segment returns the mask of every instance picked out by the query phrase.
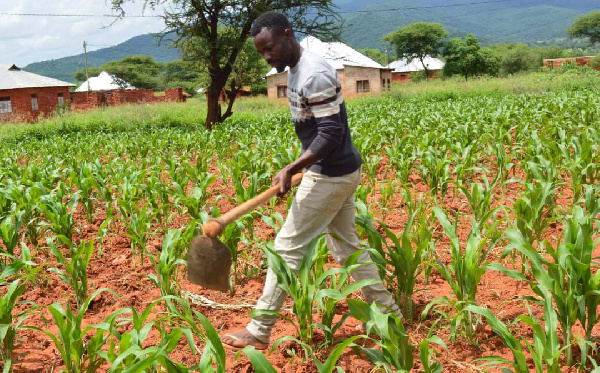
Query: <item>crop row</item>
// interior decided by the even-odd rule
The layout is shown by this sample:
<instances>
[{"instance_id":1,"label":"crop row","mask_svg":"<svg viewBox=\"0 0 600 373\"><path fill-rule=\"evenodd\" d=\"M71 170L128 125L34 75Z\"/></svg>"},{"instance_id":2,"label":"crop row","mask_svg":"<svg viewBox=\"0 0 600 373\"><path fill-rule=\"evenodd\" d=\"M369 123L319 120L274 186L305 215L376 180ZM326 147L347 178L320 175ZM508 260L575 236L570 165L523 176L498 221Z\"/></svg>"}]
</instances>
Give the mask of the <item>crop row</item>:
<instances>
[{"instance_id":1,"label":"crop row","mask_svg":"<svg viewBox=\"0 0 600 373\"><path fill-rule=\"evenodd\" d=\"M313 242L298 273L291 272L272 250L269 242L254 234L257 224L278 231L286 202L275 200L227 227L221 239L232 249L235 270L231 293L253 247L261 249L269 264L278 268L279 280L292 298L297 335L277 341L295 340L322 373L334 371L339 356L351 346L363 352L373 363L388 370L410 370L414 365L413 350L418 349L420 364L426 372L441 368L432 351L448 349L446 342L435 335L438 328L449 328L449 343L461 337L476 344L478 326L487 323L500 336L514 359L486 357L487 363L508 365L517 372L528 372L532 363L537 371L558 371L563 366L597 367L597 337L593 334L600 302L600 276L595 258L600 228L600 97L594 89L501 97L479 97L425 102L382 99L354 103L349 110L354 142L364 158L364 181L357 193L357 225L364 249L370 251L388 288L392 290L406 317L402 320L380 312L378 308L347 297L366 283L347 280L357 264L350 258L342 268L326 270L327 252L322 237ZM59 350L66 372L94 371L107 363L111 371L138 371L145 369L225 371L225 354L214 327L182 291L187 245L207 219L220 213L218 206L236 205L267 189L275 172L300 155L287 112L262 115L242 114L209 132L189 123L115 131L90 131L69 122L63 131L6 141L0 152L0 236L2 243L1 353L5 371L10 371L18 333L27 329L46 334ZM119 296L112 288L91 289L88 277L90 260L104 255L106 238L117 233L127 237L131 248L131 267L138 270L153 266L147 277L160 291L160 298L140 309L122 307L91 326L84 322L90 303L103 292ZM531 294L524 299L540 309L507 321L477 302L477 291L487 270L528 285ZM20 301L26 290L41 286L51 276L68 285L71 296L46 307ZM441 276L452 292L431 301L417 316L414 294L419 285L426 286L433 272ZM369 333L340 342L335 339L335 332L349 315L366 322ZM415 346L403 327L415 318L435 319L428 337ZM187 366L169 356L183 340L198 362ZM263 354L248 348L245 352L255 366L274 371ZM43 315L47 327L27 325L27 319L36 312ZM346 300L349 310L340 322L334 320L337 305ZM530 325L533 337L524 338L516 332L517 325ZM313 330L323 331L325 341L315 346ZM152 250L149 241L162 240L160 250ZM153 333L160 335L150 347L146 339ZM96 227L92 236L83 233L88 224ZM149 317L160 306L162 318ZM577 324L584 330L581 336L573 332ZM558 237L547 233L558 225ZM400 228L396 217L403 214Z\"/></svg>"}]
</instances>

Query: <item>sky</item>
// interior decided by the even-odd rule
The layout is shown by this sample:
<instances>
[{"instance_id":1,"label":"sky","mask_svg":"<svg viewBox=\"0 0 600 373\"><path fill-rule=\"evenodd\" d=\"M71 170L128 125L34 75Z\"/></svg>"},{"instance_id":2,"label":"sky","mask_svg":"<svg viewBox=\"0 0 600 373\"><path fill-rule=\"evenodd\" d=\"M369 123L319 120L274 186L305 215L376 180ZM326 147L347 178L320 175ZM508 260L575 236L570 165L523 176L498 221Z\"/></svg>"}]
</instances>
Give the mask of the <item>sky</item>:
<instances>
[{"instance_id":1,"label":"sky","mask_svg":"<svg viewBox=\"0 0 600 373\"><path fill-rule=\"evenodd\" d=\"M31 63L60 58L83 53L83 42L86 42L88 52L119 44L135 36L153 32L160 32L164 27L163 19L156 17L127 17L118 21L112 25L114 18L100 16L114 13L111 9L109 0L61 0L0 0L0 64L15 64L19 67L24 67ZM128 4L124 7L127 15L138 16L157 16L163 13L161 9L143 11L143 0L137 0L132 4ZM50 16L59 15L97 15L93 17L85 16Z\"/></svg>"}]
</instances>

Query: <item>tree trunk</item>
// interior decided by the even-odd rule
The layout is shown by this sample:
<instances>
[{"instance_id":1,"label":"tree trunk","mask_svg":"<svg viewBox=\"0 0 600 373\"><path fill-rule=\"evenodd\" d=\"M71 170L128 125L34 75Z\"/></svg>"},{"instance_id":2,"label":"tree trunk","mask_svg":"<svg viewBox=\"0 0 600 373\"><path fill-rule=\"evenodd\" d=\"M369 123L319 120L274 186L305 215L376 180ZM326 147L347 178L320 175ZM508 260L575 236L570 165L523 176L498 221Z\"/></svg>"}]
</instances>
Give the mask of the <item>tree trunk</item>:
<instances>
[{"instance_id":1,"label":"tree trunk","mask_svg":"<svg viewBox=\"0 0 600 373\"><path fill-rule=\"evenodd\" d=\"M221 122L221 107L219 101L219 97L223 87L217 87L211 84L208 88L207 93L207 115L205 123L205 127L210 130L212 130L214 124L217 124Z\"/></svg>"}]
</instances>

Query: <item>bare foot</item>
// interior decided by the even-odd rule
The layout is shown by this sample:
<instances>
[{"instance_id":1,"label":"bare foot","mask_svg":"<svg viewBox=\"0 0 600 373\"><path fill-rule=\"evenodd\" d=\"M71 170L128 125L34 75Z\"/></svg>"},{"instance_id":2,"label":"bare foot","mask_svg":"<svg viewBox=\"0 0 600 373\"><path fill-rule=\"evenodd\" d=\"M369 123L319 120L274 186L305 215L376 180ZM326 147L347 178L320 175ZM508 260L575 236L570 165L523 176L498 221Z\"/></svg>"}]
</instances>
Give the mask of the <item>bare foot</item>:
<instances>
[{"instance_id":1,"label":"bare foot","mask_svg":"<svg viewBox=\"0 0 600 373\"><path fill-rule=\"evenodd\" d=\"M224 346L237 350L242 349L247 346L254 346L258 350L264 350L268 348L268 343L265 343L259 340L252 335L244 328L224 335L220 338Z\"/></svg>"}]
</instances>

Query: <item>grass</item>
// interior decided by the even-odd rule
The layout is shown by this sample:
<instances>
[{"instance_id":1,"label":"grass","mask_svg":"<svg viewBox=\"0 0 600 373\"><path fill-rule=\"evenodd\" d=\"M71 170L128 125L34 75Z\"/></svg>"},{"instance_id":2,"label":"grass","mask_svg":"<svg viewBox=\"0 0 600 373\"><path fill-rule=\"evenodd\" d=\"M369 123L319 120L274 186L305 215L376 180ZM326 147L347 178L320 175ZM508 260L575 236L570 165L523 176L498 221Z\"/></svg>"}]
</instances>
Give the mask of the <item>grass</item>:
<instances>
[{"instance_id":1,"label":"grass","mask_svg":"<svg viewBox=\"0 0 600 373\"><path fill-rule=\"evenodd\" d=\"M7 140L25 141L29 138L42 138L75 132L100 132L145 131L155 129L174 127L187 127L191 130L203 126L206 114L206 102L204 97L190 99L185 103L129 104L117 107L109 107L83 112L70 112L41 120L35 123L8 123L0 124L0 139ZM591 89L600 86L600 72L587 67L578 67L566 66L554 70L503 77L478 77L466 81L461 77L455 77L425 81L394 84L390 92L347 99L349 106L379 101L383 99L415 101L443 101L451 99L486 96L502 96L565 90L576 90ZM230 121L237 122L236 114L244 114L244 119L264 118L268 114L286 114L289 110L285 101L271 101L265 96L259 97L238 98L233 106L234 114Z\"/></svg>"}]
</instances>

